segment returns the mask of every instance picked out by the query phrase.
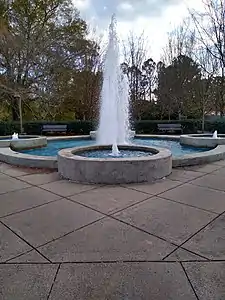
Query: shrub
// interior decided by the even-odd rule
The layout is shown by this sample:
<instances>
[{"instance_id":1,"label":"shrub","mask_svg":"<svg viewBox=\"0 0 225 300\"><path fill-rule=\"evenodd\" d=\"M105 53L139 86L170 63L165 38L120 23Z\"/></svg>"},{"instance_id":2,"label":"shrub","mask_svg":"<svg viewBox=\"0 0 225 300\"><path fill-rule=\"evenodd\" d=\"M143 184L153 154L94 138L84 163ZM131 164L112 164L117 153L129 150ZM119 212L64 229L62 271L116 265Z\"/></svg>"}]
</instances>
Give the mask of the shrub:
<instances>
[{"instance_id":1,"label":"shrub","mask_svg":"<svg viewBox=\"0 0 225 300\"><path fill-rule=\"evenodd\" d=\"M26 134L41 135L42 125L45 124L67 124L67 134L76 135L88 135L90 131L91 131L97 128L97 124L96 121L86 121L77 120L73 121L42 121L28 122L24 122L23 126ZM155 134L159 133L158 131L157 124L171 124L178 123L182 124L183 133L197 133L198 130L201 130L201 120L193 120L148 120L134 121L132 124L132 128L139 134ZM10 135L14 132L20 132L20 126L19 122L0 122L0 135ZM214 130L218 130L218 133L225 133L225 120L216 120L212 121L206 120L205 123L205 131L213 132Z\"/></svg>"}]
</instances>

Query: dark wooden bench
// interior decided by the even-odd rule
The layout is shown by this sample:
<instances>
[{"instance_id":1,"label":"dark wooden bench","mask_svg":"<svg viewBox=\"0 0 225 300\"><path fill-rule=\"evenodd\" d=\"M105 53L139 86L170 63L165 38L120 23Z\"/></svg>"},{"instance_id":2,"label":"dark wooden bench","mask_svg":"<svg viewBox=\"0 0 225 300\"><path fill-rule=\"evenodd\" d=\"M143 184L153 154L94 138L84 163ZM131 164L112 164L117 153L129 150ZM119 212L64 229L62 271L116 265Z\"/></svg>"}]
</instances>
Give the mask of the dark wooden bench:
<instances>
[{"instance_id":1,"label":"dark wooden bench","mask_svg":"<svg viewBox=\"0 0 225 300\"><path fill-rule=\"evenodd\" d=\"M61 124L56 124L50 125L52 124L46 124L42 126L42 134L43 132L52 133L57 133L61 132L66 133L67 131L67 125Z\"/></svg>"},{"instance_id":2,"label":"dark wooden bench","mask_svg":"<svg viewBox=\"0 0 225 300\"><path fill-rule=\"evenodd\" d=\"M162 132L178 132L176 131L182 132L182 125L177 123L178 124L158 124L157 127L158 125L158 130Z\"/></svg>"}]
</instances>

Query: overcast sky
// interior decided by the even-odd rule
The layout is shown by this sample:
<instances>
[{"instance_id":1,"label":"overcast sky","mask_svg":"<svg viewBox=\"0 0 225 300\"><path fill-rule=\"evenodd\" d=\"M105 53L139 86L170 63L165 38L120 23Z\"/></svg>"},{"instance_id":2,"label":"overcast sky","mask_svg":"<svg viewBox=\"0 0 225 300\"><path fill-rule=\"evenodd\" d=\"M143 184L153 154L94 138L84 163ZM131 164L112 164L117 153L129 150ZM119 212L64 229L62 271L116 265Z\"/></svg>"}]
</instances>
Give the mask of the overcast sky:
<instances>
[{"instance_id":1,"label":"overcast sky","mask_svg":"<svg viewBox=\"0 0 225 300\"><path fill-rule=\"evenodd\" d=\"M177 25L188 15L187 2L189 7L199 9L201 6L201 0L73 0L76 6L80 11L83 18L100 32L106 31L112 14L115 13L118 21L118 34L123 40L129 32L134 31L137 35L144 31L145 34L148 38L148 43L150 51L150 55L156 60L159 60L162 53L162 47L166 44L167 33L173 29Z\"/></svg>"}]
</instances>

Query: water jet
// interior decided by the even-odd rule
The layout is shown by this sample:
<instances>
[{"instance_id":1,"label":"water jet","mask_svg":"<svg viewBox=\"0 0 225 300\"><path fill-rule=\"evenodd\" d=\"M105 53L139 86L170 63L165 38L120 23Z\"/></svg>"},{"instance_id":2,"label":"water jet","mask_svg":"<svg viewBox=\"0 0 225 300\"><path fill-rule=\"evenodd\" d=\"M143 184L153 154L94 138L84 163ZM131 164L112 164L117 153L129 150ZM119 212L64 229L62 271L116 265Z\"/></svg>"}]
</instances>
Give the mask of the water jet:
<instances>
[{"instance_id":1,"label":"water jet","mask_svg":"<svg viewBox=\"0 0 225 300\"><path fill-rule=\"evenodd\" d=\"M150 182L164 177L170 174L172 170L172 153L167 149L158 149L146 146L134 145L130 143L131 132L130 128L129 101L129 84L127 75L122 70L119 59L119 43L116 31L116 20L113 14L109 28L108 44L105 57L103 76L103 82L101 94L100 117L97 132L92 133L96 135L97 145L87 147L71 149L64 149L58 152L58 170L62 177L82 183L103 183L107 184L124 183Z\"/></svg>"}]
</instances>

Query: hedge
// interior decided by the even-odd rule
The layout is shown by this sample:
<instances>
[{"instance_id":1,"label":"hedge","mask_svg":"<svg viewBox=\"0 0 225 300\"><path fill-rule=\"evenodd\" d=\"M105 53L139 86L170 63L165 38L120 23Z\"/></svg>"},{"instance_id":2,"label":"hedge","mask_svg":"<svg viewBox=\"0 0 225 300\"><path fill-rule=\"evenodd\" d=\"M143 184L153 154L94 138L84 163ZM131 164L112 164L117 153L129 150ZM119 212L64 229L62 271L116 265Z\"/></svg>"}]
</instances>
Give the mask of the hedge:
<instances>
[{"instance_id":1,"label":"hedge","mask_svg":"<svg viewBox=\"0 0 225 300\"><path fill-rule=\"evenodd\" d=\"M78 120L74 121L48 121L28 122L24 122L23 126L25 134L30 134L41 135L42 124L66 124L68 127L67 134L76 135L89 134L90 131L95 129L97 126L96 122L92 121L81 121ZM162 123L182 123L183 133L197 133L198 130L201 130L201 120L181 120L183 121L175 120L166 121L164 120L143 120L141 121L136 121L132 123L132 126L135 131L140 134L154 134L158 133L157 124ZM0 135L10 135L14 132L20 132L20 126L19 122L2 122L0 125ZM225 133L225 120L208 121L208 119L205 123L205 131L212 132L217 129L220 134Z\"/></svg>"}]
</instances>

